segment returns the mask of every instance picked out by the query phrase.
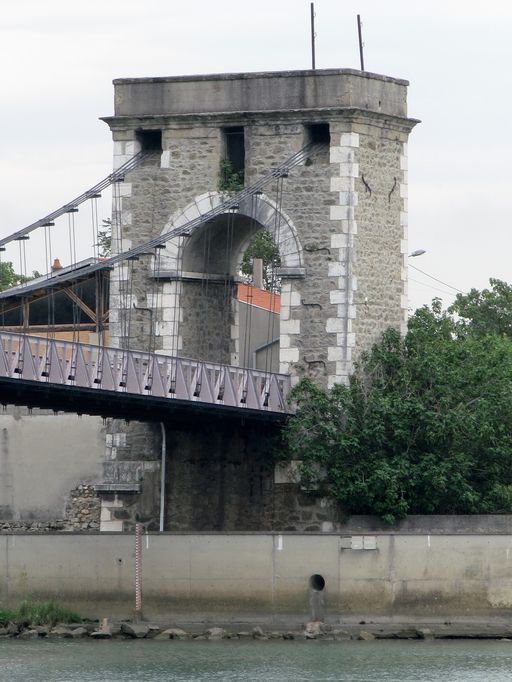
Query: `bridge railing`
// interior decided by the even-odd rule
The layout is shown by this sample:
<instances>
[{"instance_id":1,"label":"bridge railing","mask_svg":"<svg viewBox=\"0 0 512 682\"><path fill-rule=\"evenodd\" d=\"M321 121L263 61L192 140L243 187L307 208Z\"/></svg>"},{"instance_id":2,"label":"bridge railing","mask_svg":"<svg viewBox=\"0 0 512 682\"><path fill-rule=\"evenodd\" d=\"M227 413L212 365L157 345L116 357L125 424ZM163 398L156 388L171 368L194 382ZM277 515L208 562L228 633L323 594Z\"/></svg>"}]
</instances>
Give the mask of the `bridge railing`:
<instances>
[{"instance_id":1,"label":"bridge railing","mask_svg":"<svg viewBox=\"0 0 512 682\"><path fill-rule=\"evenodd\" d=\"M148 395L171 400L185 400L257 410L285 413L290 412L286 398L290 387L290 378L285 375L146 352L119 349L14 333L0 332L0 376L9 378L140 395Z\"/></svg>"}]
</instances>

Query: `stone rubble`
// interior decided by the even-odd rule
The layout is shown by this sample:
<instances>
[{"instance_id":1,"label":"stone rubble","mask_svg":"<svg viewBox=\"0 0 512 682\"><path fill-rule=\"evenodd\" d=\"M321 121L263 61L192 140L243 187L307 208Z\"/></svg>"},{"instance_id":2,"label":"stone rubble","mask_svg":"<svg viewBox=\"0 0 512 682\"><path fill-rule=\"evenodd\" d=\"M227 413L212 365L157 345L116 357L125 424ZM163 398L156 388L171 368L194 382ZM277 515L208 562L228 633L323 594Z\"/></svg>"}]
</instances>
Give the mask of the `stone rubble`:
<instances>
[{"instance_id":1,"label":"stone rubble","mask_svg":"<svg viewBox=\"0 0 512 682\"><path fill-rule=\"evenodd\" d=\"M134 623L126 621L119 623L112 623L106 618L102 622L66 623L58 623L54 627L46 626L34 627L28 624L10 623L0 626L0 640L6 638L30 639L43 638L82 638L89 637L93 639L143 639L191 641L252 640L262 641L275 640L294 640L298 641L321 640L339 642L352 640L371 641L382 639L432 640L437 639L491 639L512 643L512 625L504 624L484 623L432 624L428 627L417 627L409 625L365 623L363 629L361 625L345 624L340 628L318 621L306 622L300 630L265 630L260 626L253 627L251 631L230 631L222 627L211 627L201 632L193 632L174 626L163 629L151 623Z\"/></svg>"}]
</instances>

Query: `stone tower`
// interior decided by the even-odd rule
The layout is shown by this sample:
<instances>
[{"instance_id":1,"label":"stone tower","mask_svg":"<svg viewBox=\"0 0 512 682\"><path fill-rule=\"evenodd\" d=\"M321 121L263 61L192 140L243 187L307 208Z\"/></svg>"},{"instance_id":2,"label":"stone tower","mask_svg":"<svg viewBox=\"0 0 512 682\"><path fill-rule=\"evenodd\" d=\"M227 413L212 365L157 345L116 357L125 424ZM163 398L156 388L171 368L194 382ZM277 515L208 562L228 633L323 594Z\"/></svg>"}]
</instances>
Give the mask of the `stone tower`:
<instances>
[{"instance_id":1,"label":"stone tower","mask_svg":"<svg viewBox=\"0 0 512 682\"><path fill-rule=\"evenodd\" d=\"M277 180L237 209L204 223L190 235L171 240L156 252L116 269L111 279L110 338L113 346L150 347L165 353L237 365L240 360L240 327L235 288L243 253L258 230L269 229L280 251L281 306L279 340L279 370L297 379L307 375L324 388L347 381L355 361L389 326L404 329L407 313L407 136L417 121L407 117L407 81L348 69L125 79L115 80L115 116L105 118L113 134L116 168L142 149L154 152L143 165L130 172L115 190L113 224L113 250L125 250L202 216L220 204L227 190L222 180L226 170L239 172L247 188L310 143L324 146L322 152L307 157L281 181ZM154 441L140 428L118 438L117 458L157 460Z\"/></svg>"}]
</instances>

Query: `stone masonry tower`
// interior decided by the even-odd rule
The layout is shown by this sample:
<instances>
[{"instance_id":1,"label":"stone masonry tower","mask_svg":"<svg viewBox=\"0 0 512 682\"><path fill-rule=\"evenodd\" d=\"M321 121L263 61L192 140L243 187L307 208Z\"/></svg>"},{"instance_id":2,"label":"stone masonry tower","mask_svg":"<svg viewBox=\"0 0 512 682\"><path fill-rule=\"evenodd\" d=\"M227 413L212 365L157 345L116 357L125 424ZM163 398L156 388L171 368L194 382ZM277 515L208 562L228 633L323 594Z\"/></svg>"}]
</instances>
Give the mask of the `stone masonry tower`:
<instances>
[{"instance_id":1,"label":"stone masonry tower","mask_svg":"<svg viewBox=\"0 0 512 682\"><path fill-rule=\"evenodd\" d=\"M264 228L271 233L280 253L281 308L279 330L269 328L267 341L279 352L279 369L296 380L306 375L325 388L348 379L358 355L371 346L388 326L404 329L407 311L407 138L416 121L407 117L407 81L342 68L329 70L127 79L115 80L115 115L105 119L112 131L116 169L140 151L148 151L147 159L114 186L113 251L126 250L196 220L196 227L187 234L162 242L160 248L116 268L111 276L110 344L235 365L241 364L243 337L236 287L243 254L256 233ZM270 429L233 421L191 419L188 423L153 425L112 423L108 437L105 480L111 493L102 498L102 529L128 530L135 519L156 530L164 514L166 530L332 530L335 513L328 512L327 500L310 499L274 467ZM261 192L239 203L239 207L208 220L200 220L241 182L248 188L311 143L318 153L305 154L284 178L271 179ZM162 457L168 463L164 495L158 493ZM237 172L235 187L226 182L226 175ZM165 434L166 452L161 454L160 433ZM135 494L112 493L130 488Z\"/></svg>"},{"instance_id":2,"label":"stone masonry tower","mask_svg":"<svg viewBox=\"0 0 512 682\"><path fill-rule=\"evenodd\" d=\"M113 133L116 168L141 149L155 149L155 156L126 177L119 190L114 250L130 248L199 216L221 202L221 161L226 160L243 173L245 186L249 186L310 142L327 143L329 149L290 171L281 191L273 187L240 208L236 216L220 216L190 236L172 241L155 257L144 258L129 272L126 266L113 277L110 324L112 345L126 344L128 309L131 347L147 348L151 330L153 347L167 353L238 365L239 349L238 317L233 292L243 252L258 229L271 230L281 254L280 370L295 377L310 376L323 387L346 381L357 355L370 346L388 326L404 328L407 311L407 137L416 121L406 116L407 81L353 70L329 70L127 79L115 80L115 115L105 119Z\"/></svg>"}]
</instances>

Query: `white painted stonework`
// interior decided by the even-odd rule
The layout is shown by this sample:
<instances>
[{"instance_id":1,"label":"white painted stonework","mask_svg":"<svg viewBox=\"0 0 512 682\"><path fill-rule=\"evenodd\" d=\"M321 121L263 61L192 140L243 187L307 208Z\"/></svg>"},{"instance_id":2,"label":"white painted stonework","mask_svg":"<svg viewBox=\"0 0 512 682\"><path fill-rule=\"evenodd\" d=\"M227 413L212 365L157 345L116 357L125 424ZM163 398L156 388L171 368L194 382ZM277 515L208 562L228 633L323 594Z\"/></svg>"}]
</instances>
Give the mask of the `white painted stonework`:
<instances>
[{"instance_id":1,"label":"white painted stonework","mask_svg":"<svg viewBox=\"0 0 512 682\"><path fill-rule=\"evenodd\" d=\"M352 331L352 320L357 315L353 301L353 293L356 287L356 282L351 271L351 250L353 246L353 236L358 232L353 209L358 203L358 195L355 189L355 180L359 174L359 166L356 160L356 151L359 147L359 135L355 133L342 133L339 138L339 144L330 147L330 164L337 164L337 173L331 179L331 191L336 197L335 204L330 207L330 220L337 223L338 231L332 234L330 246L332 255L336 258L328 264L328 276L337 278L337 288L330 290L330 302L338 307L336 317L328 318L326 322L326 333L336 334L336 346L328 346L328 360L335 363L335 373L328 375L328 388L337 383L347 383L352 367L352 351L355 345L355 335Z\"/></svg>"}]
</instances>

